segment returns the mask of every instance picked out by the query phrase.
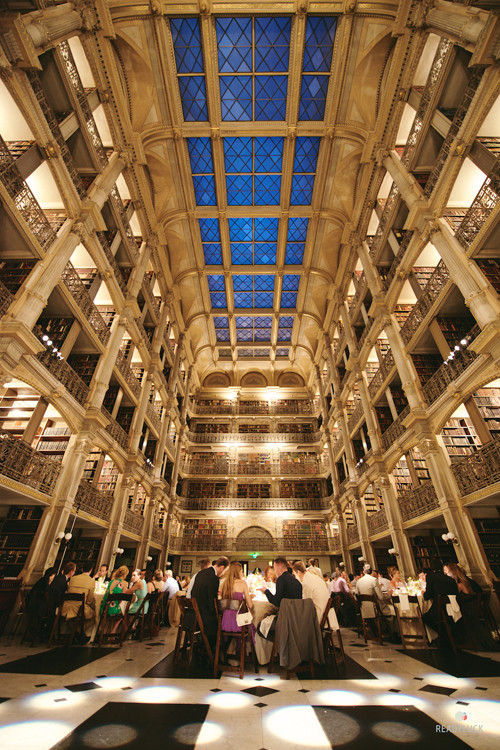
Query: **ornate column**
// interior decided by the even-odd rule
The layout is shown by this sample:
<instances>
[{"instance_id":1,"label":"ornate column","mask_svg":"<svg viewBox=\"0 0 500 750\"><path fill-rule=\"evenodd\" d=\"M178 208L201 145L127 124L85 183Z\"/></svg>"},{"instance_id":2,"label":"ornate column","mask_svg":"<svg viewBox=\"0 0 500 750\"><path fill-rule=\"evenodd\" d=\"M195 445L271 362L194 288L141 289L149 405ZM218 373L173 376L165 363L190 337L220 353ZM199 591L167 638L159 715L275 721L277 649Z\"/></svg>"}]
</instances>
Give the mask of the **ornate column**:
<instances>
[{"instance_id":1,"label":"ornate column","mask_svg":"<svg viewBox=\"0 0 500 750\"><path fill-rule=\"evenodd\" d=\"M169 379L168 386L168 396L170 401L173 401L176 382L178 374L180 362L181 357L184 345L184 333L180 333L175 351L173 364Z\"/></svg>"},{"instance_id":2,"label":"ornate column","mask_svg":"<svg viewBox=\"0 0 500 750\"><path fill-rule=\"evenodd\" d=\"M130 487L133 481L130 473L125 471L116 489L114 494L112 510L109 525L104 534L100 552L100 558L103 563L109 564L109 569L114 570L116 559L115 551L119 546L121 534Z\"/></svg>"},{"instance_id":3,"label":"ornate column","mask_svg":"<svg viewBox=\"0 0 500 750\"><path fill-rule=\"evenodd\" d=\"M458 45L473 48L484 33L491 17L489 13L476 7L469 7L444 0L434 0L434 7L429 8L425 14L423 21L429 32L448 38Z\"/></svg>"},{"instance_id":4,"label":"ornate column","mask_svg":"<svg viewBox=\"0 0 500 750\"><path fill-rule=\"evenodd\" d=\"M137 565L142 568L146 566L145 559L148 554L153 524L155 503L154 498L155 490L152 490L151 496L148 499L144 515L144 519L142 528L141 539L138 546L136 555Z\"/></svg>"},{"instance_id":5,"label":"ornate column","mask_svg":"<svg viewBox=\"0 0 500 750\"><path fill-rule=\"evenodd\" d=\"M416 410L419 412L425 412L426 408L425 402L422 395L418 378L413 366L410 362L407 354L396 322L392 315L387 314L384 321L384 329L387 336L396 367L399 373L401 379L401 383L411 410Z\"/></svg>"},{"instance_id":6,"label":"ornate column","mask_svg":"<svg viewBox=\"0 0 500 750\"><path fill-rule=\"evenodd\" d=\"M365 372L359 369L355 369L356 381L361 398L362 405L373 453L377 453L380 452L382 447L380 442L378 424L376 420L371 406L369 393L366 381L366 376Z\"/></svg>"},{"instance_id":7,"label":"ornate column","mask_svg":"<svg viewBox=\"0 0 500 750\"><path fill-rule=\"evenodd\" d=\"M380 488L392 543L398 554L397 561L397 565L403 577L414 576L416 572L414 559L408 536L404 529L397 495L390 477L386 474L380 474L376 481L376 485Z\"/></svg>"},{"instance_id":8,"label":"ornate column","mask_svg":"<svg viewBox=\"0 0 500 750\"><path fill-rule=\"evenodd\" d=\"M182 446L183 440L186 430L186 418L190 387L193 369L193 365L189 366L185 384L185 393L182 405L181 414L181 424L176 447L175 459L172 472L170 497L172 502L176 502L176 488L179 472Z\"/></svg>"},{"instance_id":9,"label":"ornate column","mask_svg":"<svg viewBox=\"0 0 500 750\"><path fill-rule=\"evenodd\" d=\"M153 382L153 377L149 370L147 375L143 380L141 394L138 406L135 411L131 427L130 449L129 449L130 453L137 453L142 433L142 428Z\"/></svg>"},{"instance_id":10,"label":"ornate column","mask_svg":"<svg viewBox=\"0 0 500 750\"><path fill-rule=\"evenodd\" d=\"M126 328L127 322L127 317L116 317L113 321L111 328L111 334L104 353L100 357L98 364L91 383L92 391L89 399L90 409L99 409L102 405L104 397L109 386L109 383Z\"/></svg>"},{"instance_id":11,"label":"ornate column","mask_svg":"<svg viewBox=\"0 0 500 750\"><path fill-rule=\"evenodd\" d=\"M347 538L347 533L345 520L342 514L340 503L336 503L335 510L336 511L335 516L338 524L341 548L345 570L350 573L354 573L352 562L352 557L349 550L349 546Z\"/></svg>"},{"instance_id":12,"label":"ornate column","mask_svg":"<svg viewBox=\"0 0 500 750\"><path fill-rule=\"evenodd\" d=\"M396 184L403 199L410 210L416 203L423 201L423 197L419 187L416 182L415 178L409 174L396 152L393 149L389 154L382 159L382 163L389 173L393 180Z\"/></svg>"},{"instance_id":13,"label":"ornate column","mask_svg":"<svg viewBox=\"0 0 500 750\"><path fill-rule=\"evenodd\" d=\"M366 512L363 504L360 498L355 498L352 503L359 532L359 539L364 559L372 565L374 565L375 555L373 547L370 540L370 536L368 528Z\"/></svg>"}]
</instances>

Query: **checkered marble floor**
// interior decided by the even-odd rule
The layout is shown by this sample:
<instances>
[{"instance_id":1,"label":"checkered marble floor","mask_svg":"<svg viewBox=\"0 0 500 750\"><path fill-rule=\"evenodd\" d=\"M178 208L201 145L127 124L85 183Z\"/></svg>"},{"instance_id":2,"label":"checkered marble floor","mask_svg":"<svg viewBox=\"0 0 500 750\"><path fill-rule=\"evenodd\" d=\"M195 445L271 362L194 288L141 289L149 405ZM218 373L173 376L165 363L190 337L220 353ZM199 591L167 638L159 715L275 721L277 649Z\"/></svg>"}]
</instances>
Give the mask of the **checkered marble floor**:
<instances>
[{"instance_id":1,"label":"checkered marble floor","mask_svg":"<svg viewBox=\"0 0 500 750\"><path fill-rule=\"evenodd\" d=\"M243 680L228 672L217 678L146 676L161 673L174 646L175 631L163 628L157 640L126 643L123 648L98 651L88 648L71 658L60 648L47 654L47 648L20 646L18 639L0 639L0 745L3 749L36 750L87 748L123 748L221 750L274 750L306 748L349 750L404 747L421 748L454 748L470 746L482 750L498 747L500 732L500 654L474 654L454 660L452 655L437 667L402 652L399 646L364 643L351 630L342 631L350 666L343 674L331 671L328 679L304 679L302 675L286 680L284 674L269 674L264 666L258 675L247 671Z\"/></svg>"}]
</instances>

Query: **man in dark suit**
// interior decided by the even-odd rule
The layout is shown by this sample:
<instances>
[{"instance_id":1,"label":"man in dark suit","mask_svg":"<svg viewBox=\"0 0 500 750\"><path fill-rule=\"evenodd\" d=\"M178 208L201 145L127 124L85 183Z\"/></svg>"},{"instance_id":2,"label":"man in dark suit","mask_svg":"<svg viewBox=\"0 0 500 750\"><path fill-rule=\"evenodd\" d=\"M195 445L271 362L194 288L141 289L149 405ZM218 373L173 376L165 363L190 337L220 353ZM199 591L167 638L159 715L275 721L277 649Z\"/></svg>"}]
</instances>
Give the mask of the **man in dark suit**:
<instances>
[{"instance_id":1,"label":"man in dark suit","mask_svg":"<svg viewBox=\"0 0 500 750\"><path fill-rule=\"evenodd\" d=\"M211 646L215 644L217 632L218 624L217 614L214 602L217 599L219 586L219 579L223 576L229 565L229 561L227 557L221 556L209 567L199 571L196 575L196 579L191 594L191 598L196 600L200 613L207 638Z\"/></svg>"},{"instance_id":2,"label":"man in dark suit","mask_svg":"<svg viewBox=\"0 0 500 750\"><path fill-rule=\"evenodd\" d=\"M425 624L438 631L438 595L458 595L458 588L455 580L449 576L445 575L442 570L434 571L430 570L424 570L426 583L426 589L424 595L424 600L432 600L432 604L429 610L423 614L422 618Z\"/></svg>"},{"instance_id":3,"label":"man in dark suit","mask_svg":"<svg viewBox=\"0 0 500 750\"><path fill-rule=\"evenodd\" d=\"M302 584L288 571L288 564L285 558L278 557L274 560L273 565L277 577L276 588L276 593L274 594L264 587L261 588L270 603L278 607L283 598L292 599L302 599Z\"/></svg>"},{"instance_id":4,"label":"man in dark suit","mask_svg":"<svg viewBox=\"0 0 500 750\"><path fill-rule=\"evenodd\" d=\"M63 567L62 572L58 573L54 578L48 589L49 610L48 619L48 632L50 634L56 614L56 609L61 605L63 597L67 590L69 581L76 572L76 564L73 562L66 562Z\"/></svg>"}]
</instances>

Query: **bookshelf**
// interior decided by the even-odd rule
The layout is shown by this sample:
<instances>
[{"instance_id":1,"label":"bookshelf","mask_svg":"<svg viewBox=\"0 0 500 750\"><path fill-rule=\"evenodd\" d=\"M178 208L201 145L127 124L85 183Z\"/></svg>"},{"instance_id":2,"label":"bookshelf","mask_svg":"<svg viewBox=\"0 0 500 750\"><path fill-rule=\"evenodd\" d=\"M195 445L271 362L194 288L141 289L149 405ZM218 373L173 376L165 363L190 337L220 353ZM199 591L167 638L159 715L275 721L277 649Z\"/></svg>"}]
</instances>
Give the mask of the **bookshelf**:
<instances>
[{"instance_id":1,"label":"bookshelf","mask_svg":"<svg viewBox=\"0 0 500 750\"><path fill-rule=\"evenodd\" d=\"M228 496L228 482L188 482L187 487L187 497L192 499L209 498L224 498Z\"/></svg>"},{"instance_id":2,"label":"bookshelf","mask_svg":"<svg viewBox=\"0 0 500 750\"><path fill-rule=\"evenodd\" d=\"M92 483L95 477L99 462L101 458L101 451L91 451L88 455L84 465L83 478L90 483Z\"/></svg>"},{"instance_id":3,"label":"bookshelf","mask_svg":"<svg viewBox=\"0 0 500 750\"><path fill-rule=\"evenodd\" d=\"M479 136L475 139L478 141L486 148L492 153L496 156L500 155L500 137L484 136ZM9 148L10 150L10 143Z\"/></svg>"},{"instance_id":4,"label":"bookshelf","mask_svg":"<svg viewBox=\"0 0 500 750\"><path fill-rule=\"evenodd\" d=\"M40 398L39 395L27 388L17 388L15 389L9 389L0 400L0 417L1 431L9 434L15 437L21 438L25 431L32 414Z\"/></svg>"},{"instance_id":5,"label":"bookshelf","mask_svg":"<svg viewBox=\"0 0 500 750\"><path fill-rule=\"evenodd\" d=\"M115 315L115 308L112 306L98 306L98 309L101 316L109 329L113 322Z\"/></svg>"},{"instance_id":6,"label":"bookshelf","mask_svg":"<svg viewBox=\"0 0 500 750\"><path fill-rule=\"evenodd\" d=\"M100 355L98 354L82 353L71 353L67 359L68 363L83 381L86 385L90 385L93 375L98 363Z\"/></svg>"},{"instance_id":7,"label":"bookshelf","mask_svg":"<svg viewBox=\"0 0 500 750\"><path fill-rule=\"evenodd\" d=\"M11 156L15 159L19 158L23 154L33 145L36 144L34 140L17 140L13 141L7 141L6 144Z\"/></svg>"},{"instance_id":8,"label":"bookshelf","mask_svg":"<svg viewBox=\"0 0 500 750\"><path fill-rule=\"evenodd\" d=\"M425 568L440 569L447 561L456 562L457 558L453 545L448 544L442 541L440 533L435 535L432 532L430 535L410 537L410 541L414 555L417 571Z\"/></svg>"},{"instance_id":9,"label":"bookshelf","mask_svg":"<svg viewBox=\"0 0 500 750\"><path fill-rule=\"evenodd\" d=\"M439 354L430 352L425 354L417 354L413 353L410 355L421 383L424 384L442 364L444 358Z\"/></svg>"},{"instance_id":10,"label":"bookshelf","mask_svg":"<svg viewBox=\"0 0 500 750\"><path fill-rule=\"evenodd\" d=\"M35 265L38 260L32 259L28 259L24 260L0 260L0 274L2 282L7 289L12 293L15 294L21 286Z\"/></svg>"},{"instance_id":11,"label":"bookshelf","mask_svg":"<svg viewBox=\"0 0 500 750\"><path fill-rule=\"evenodd\" d=\"M125 432L129 432L135 410L135 406L120 406L117 413L116 420Z\"/></svg>"},{"instance_id":12,"label":"bookshelf","mask_svg":"<svg viewBox=\"0 0 500 750\"><path fill-rule=\"evenodd\" d=\"M405 304L399 304L395 306L394 315L400 327L402 326L408 317L413 308L413 305Z\"/></svg>"},{"instance_id":13,"label":"bookshelf","mask_svg":"<svg viewBox=\"0 0 500 750\"><path fill-rule=\"evenodd\" d=\"M283 542L285 550L300 549L301 545L305 545L310 546L311 542L318 542L318 540L326 540L326 531L324 523L321 519L310 519L306 520L287 520L283 522Z\"/></svg>"},{"instance_id":14,"label":"bookshelf","mask_svg":"<svg viewBox=\"0 0 500 750\"><path fill-rule=\"evenodd\" d=\"M427 467L425 459L420 452L416 447L410 450L410 457L417 476L420 484L430 479L430 475Z\"/></svg>"},{"instance_id":15,"label":"bookshelf","mask_svg":"<svg viewBox=\"0 0 500 750\"><path fill-rule=\"evenodd\" d=\"M457 344L468 334L475 324L475 320L472 316L464 317L448 317L438 316L436 319L440 329L448 345L452 348Z\"/></svg>"},{"instance_id":16,"label":"bookshelf","mask_svg":"<svg viewBox=\"0 0 500 750\"><path fill-rule=\"evenodd\" d=\"M76 563L77 567L77 572L81 571L83 567L87 567L91 564L94 572L96 571L102 540L97 538L80 538L73 539L72 541L68 556L70 560Z\"/></svg>"},{"instance_id":17,"label":"bookshelf","mask_svg":"<svg viewBox=\"0 0 500 750\"><path fill-rule=\"evenodd\" d=\"M500 518L491 518L483 519L473 518L474 522L489 565L495 575L500 578ZM496 511L499 512L498 506Z\"/></svg>"},{"instance_id":18,"label":"bookshelf","mask_svg":"<svg viewBox=\"0 0 500 750\"><path fill-rule=\"evenodd\" d=\"M473 393L473 399L491 434L496 437L500 432L500 388L484 387Z\"/></svg>"},{"instance_id":19,"label":"bookshelf","mask_svg":"<svg viewBox=\"0 0 500 750\"><path fill-rule=\"evenodd\" d=\"M446 207L443 213L443 217L454 231L456 231L460 225L468 210L467 208L452 208Z\"/></svg>"},{"instance_id":20,"label":"bookshelf","mask_svg":"<svg viewBox=\"0 0 500 750\"><path fill-rule=\"evenodd\" d=\"M280 497L285 498L289 498L293 497L303 499L317 499L321 497L321 491L319 482L305 481L304 482L298 481L280 481Z\"/></svg>"},{"instance_id":21,"label":"bookshelf","mask_svg":"<svg viewBox=\"0 0 500 750\"><path fill-rule=\"evenodd\" d=\"M115 490L118 479L118 469L110 458L106 457L103 464L98 481L97 486L98 490L108 495L113 495Z\"/></svg>"},{"instance_id":22,"label":"bookshelf","mask_svg":"<svg viewBox=\"0 0 500 750\"><path fill-rule=\"evenodd\" d=\"M248 401L240 401L239 406L239 410L241 414L260 414L267 415L269 412L269 407L268 402L262 401L250 400Z\"/></svg>"},{"instance_id":23,"label":"bookshelf","mask_svg":"<svg viewBox=\"0 0 500 750\"><path fill-rule=\"evenodd\" d=\"M81 281L88 291L91 287L94 281L97 276L97 268L75 268L76 271Z\"/></svg>"},{"instance_id":24,"label":"bookshelf","mask_svg":"<svg viewBox=\"0 0 500 750\"><path fill-rule=\"evenodd\" d=\"M380 429L382 434L393 424L394 420L389 406L381 405L374 406Z\"/></svg>"},{"instance_id":25,"label":"bookshelf","mask_svg":"<svg viewBox=\"0 0 500 750\"><path fill-rule=\"evenodd\" d=\"M242 453L238 455L238 473L243 474L261 473L268 467L270 467L271 459L271 453L257 453L253 454L247 453Z\"/></svg>"},{"instance_id":26,"label":"bookshelf","mask_svg":"<svg viewBox=\"0 0 500 750\"><path fill-rule=\"evenodd\" d=\"M50 336L54 346L60 349L74 321L70 318L59 317L51 318L45 318L41 317L37 323L43 331L43 332Z\"/></svg>"},{"instance_id":27,"label":"bookshelf","mask_svg":"<svg viewBox=\"0 0 500 750\"><path fill-rule=\"evenodd\" d=\"M314 427L312 423L297 423L279 423L277 426L277 433L288 434L312 434L314 431Z\"/></svg>"},{"instance_id":28,"label":"bookshelf","mask_svg":"<svg viewBox=\"0 0 500 750\"><path fill-rule=\"evenodd\" d=\"M238 424L238 432L241 434L266 434L270 432L269 424L252 423L250 424Z\"/></svg>"},{"instance_id":29,"label":"bookshelf","mask_svg":"<svg viewBox=\"0 0 500 750\"><path fill-rule=\"evenodd\" d=\"M458 458L473 453L481 444L480 440L478 436L472 421L470 418L452 418L447 421L442 430L442 438L451 459Z\"/></svg>"},{"instance_id":30,"label":"bookshelf","mask_svg":"<svg viewBox=\"0 0 500 750\"><path fill-rule=\"evenodd\" d=\"M50 425L45 427L42 433L38 438L36 449L41 452L61 456L63 455L68 445L71 433L70 429L65 426L54 426Z\"/></svg>"},{"instance_id":31,"label":"bookshelf","mask_svg":"<svg viewBox=\"0 0 500 750\"><path fill-rule=\"evenodd\" d=\"M479 267L485 275L497 293L500 294L500 259L497 258L487 259L476 258L475 260Z\"/></svg>"},{"instance_id":32,"label":"bookshelf","mask_svg":"<svg viewBox=\"0 0 500 750\"><path fill-rule=\"evenodd\" d=\"M408 406L408 402L404 391L401 387L394 385L390 385L390 390L396 410L398 415Z\"/></svg>"},{"instance_id":33,"label":"bookshelf","mask_svg":"<svg viewBox=\"0 0 500 750\"><path fill-rule=\"evenodd\" d=\"M105 394L103 401L103 405L111 414L113 410L116 402L116 400L119 390L119 385L110 384Z\"/></svg>"},{"instance_id":34,"label":"bookshelf","mask_svg":"<svg viewBox=\"0 0 500 750\"><path fill-rule=\"evenodd\" d=\"M408 463L406 456L402 456L394 468L392 473L395 480L397 492L398 494L402 495L413 489L413 484Z\"/></svg>"},{"instance_id":35,"label":"bookshelf","mask_svg":"<svg viewBox=\"0 0 500 750\"><path fill-rule=\"evenodd\" d=\"M271 484L237 484L237 498L271 498Z\"/></svg>"},{"instance_id":36,"label":"bookshelf","mask_svg":"<svg viewBox=\"0 0 500 750\"><path fill-rule=\"evenodd\" d=\"M25 564L29 551L43 514L43 508L39 506L24 506L11 506L5 519L0 522L0 564L4 577L17 577Z\"/></svg>"},{"instance_id":37,"label":"bookshelf","mask_svg":"<svg viewBox=\"0 0 500 750\"><path fill-rule=\"evenodd\" d=\"M212 539L223 539L227 534L227 523L225 519L188 519L184 522L183 529L183 538L196 539L205 538L209 541Z\"/></svg>"},{"instance_id":38,"label":"bookshelf","mask_svg":"<svg viewBox=\"0 0 500 750\"><path fill-rule=\"evenodd\" d=\"M424 289L427 283L431 277L435 270L435 267L413 267L413 274L422 290Z\"/></svg>"},{"instance_id":39,"label":"bookshelf","mask_svg":"<svg viewBox=\"0 0 500 750\"><path fill-rule=\"evenodd\" d=\"M227 423L221 423L213 422L207 423L198 423L194 425L194 432L197 434L209 433L214 434L225 434L229 433L229 429L230 425Z\"/></svg>"}]
</instances>

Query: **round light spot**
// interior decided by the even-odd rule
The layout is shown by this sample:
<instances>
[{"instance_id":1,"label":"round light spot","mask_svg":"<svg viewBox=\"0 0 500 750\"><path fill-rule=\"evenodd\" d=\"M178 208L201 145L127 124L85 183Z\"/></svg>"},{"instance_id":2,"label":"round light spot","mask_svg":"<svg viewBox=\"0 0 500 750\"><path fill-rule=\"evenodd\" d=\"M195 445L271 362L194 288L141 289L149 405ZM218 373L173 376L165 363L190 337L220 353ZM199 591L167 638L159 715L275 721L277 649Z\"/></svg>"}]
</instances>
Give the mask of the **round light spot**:
<instances>
[{"instance_id":1,"label":"round light spot","mask_svg":"<svg viewBox=\"0 0 500 750\"><path fill-rule=\"evenodd\" d=\"M206 721L203 724L199 723L193 723L185 725L176 730L173 736L179 743L198 747L204 744L209 744L221 738L224 733L223 728L214 722Z\"/></svg>"},{"instance_id":2,"label":"round light spot","mask_svg":"<svg viewBox=\"0 0 500 750\"><path fill-rule=\"evenodd\" d=\"M236 709L249 707L253 701L251 695L240 693L221 692L211 695L208 701L212 707L227 709Z\"/></svg>"},{"instance_id":3,"label":"round light spot","mask_svg":"<svg viewBox=\"0 0 500 750\"><path fill-rule=\"evenodd\" d=\"M333 690L323 690L318 692L316 699L320 703L324 705L335 706L353 706L362 705L366 703L365 697L353 691Z\"/></svg>"},{"instance_id":4,"label":"round light spot","mask_svg":"<svg viewBox=\"0 0 500 750\"><path fill-rule=\"evenodd\" d=\"M389 741L401 743L410 743L418 741L421 737L421 734L419 730L412 726L399 722L386 721L375 724L372 728L373 733L382 739Z\"/></svg>"},{"instance_id":5,"label":"round light spot","mask_svg":"<svg viewBox=\"0 0 500 750\"><path fill-rule=\"evenodd\" d=\"M288 743L293 747L304 747L311 748L328 746L328 741L319 722L316 717L313 709L309 706L295 705L274 710L268 713L264 720L264 725L267 730L282 741Z\"/></svg>"},{"instance_id":6,"label":"round light spot","mask_svg":"<svg viewBox=\"0 0 500 750\"><path fill-rule=\"evenodd\" d=\"M118 724L105 724L86 731L82 738L83 743L90 748L102 748L123 747L137 738L138 734L136 730L129 726Z\"/></svg>"},{"instance_id":7,"label":"round light spot","mask_svg":"<svg viewBox=\"0 0 500 750\"><path fill-rule=\"evenodd\" d=\"M0 728L0 746L5 748L10 747L16 747L29 746L38 743L43 736L45 746L50 746L60 740L73 729L72 725L64 722L56 721L41 721L28 721L11 724Z\"/></svg>"},{"instance_id":8,"label":"round light spot","mask_svg":"<svg viewBox=\"0 0 500 750\"><path fill-rule=\"evenodd\" d=\"M134 701L148 703L152 703L156 702L160 703L174 701L181 695L181 690L173 687L163 686L152 686L133 690L130 697Z\"/></svg>"}]
</instances>

